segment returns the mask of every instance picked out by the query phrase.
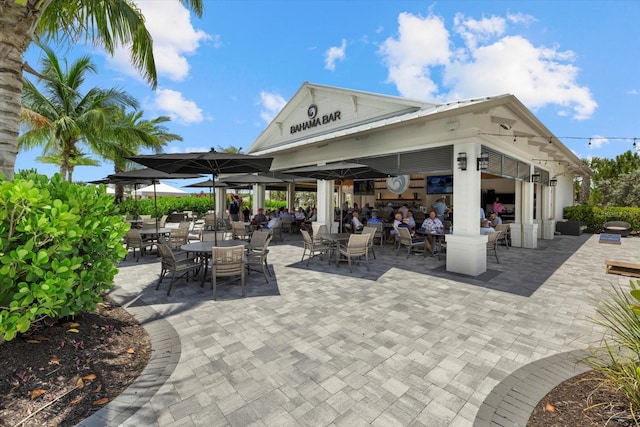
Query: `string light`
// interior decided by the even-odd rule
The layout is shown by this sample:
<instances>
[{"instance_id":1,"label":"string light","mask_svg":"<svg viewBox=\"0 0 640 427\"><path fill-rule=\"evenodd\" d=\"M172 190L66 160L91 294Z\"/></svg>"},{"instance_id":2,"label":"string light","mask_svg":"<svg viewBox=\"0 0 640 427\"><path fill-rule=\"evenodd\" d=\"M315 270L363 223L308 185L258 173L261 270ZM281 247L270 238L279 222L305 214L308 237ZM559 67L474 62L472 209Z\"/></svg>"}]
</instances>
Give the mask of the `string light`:
<instances>
[{"instance_id":1,"label":"string light","mask_svg":"<svg viewBox=\"0 0 640 427\"><path fill-rule=\"evenodd\" d=\"M588 147L591 148L592 142L591 143L591 138L589 138Z\"/></svg>"},{"instance_id":2,"label":"string light","mask_svg":"<svg viewBox=\"0 0 640 427\"><path fill-rule=\"evenodd\" d=\"M584 140L588 140L588 145L591 149L592 141L597 140L609 140L632 141L633 148L637 147L637 141L640 137L632 137L610 136L591 137L569 136L557 136L557 140L565 139ZM553 137L544 135L513 135L513 141L516 142L518 137L527 138L536 138L536 137L548 139L549 144L553 144ZM492 133L479 133L480 135L495 136L499 136L503 137L508 135Z\"/></svg>"}]
</instances>

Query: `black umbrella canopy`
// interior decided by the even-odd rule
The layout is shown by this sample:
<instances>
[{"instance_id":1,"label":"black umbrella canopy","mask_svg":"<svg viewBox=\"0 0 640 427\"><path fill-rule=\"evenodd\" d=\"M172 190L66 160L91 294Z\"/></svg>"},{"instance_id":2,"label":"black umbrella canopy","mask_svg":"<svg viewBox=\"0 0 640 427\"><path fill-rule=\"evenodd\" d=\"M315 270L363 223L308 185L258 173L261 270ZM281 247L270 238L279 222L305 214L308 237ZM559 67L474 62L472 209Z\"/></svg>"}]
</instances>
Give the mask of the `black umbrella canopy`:
<instances>
[{"instance_id":1,"label":"black umbrella canopy","mask_svg":"<svg viewBox=\"0 0 640 427\"><path fill-rule=\"evenodd\" d=\"M282 172L288 174L324 180L333 180L342 181L346 179L362 179L385 178L389 176L388 174L363 164L346 162L338 162L322 165L314 165L287 170Z\"/></svg>"},{"instance_id":2,"label":"black umbrella canopy","mask_svg":"<svg viewBox=\"0 0 640 427\"><path fill-rule=\"evenodd\" d=\"M187 185L184 186L186 187L199 188L207 188L228 187L227 183L221 182L215 182L211 179Z\"/></svg>"},{"instance_id":3,"label":"black umbrella canopy","mask_svg":"<svg viewBox=\"0 0 640 427\"><path fill-rule=\"evenodd\" d=\"M239 184L265 184L280 183L284 182L283 180L278 178L265 175L255 174L244 174L240 175L227 176L222 178L218 180L226 183Z\"/></svg>"},{"instance_id":4,"label":"black umbrella canopy","mask_svg":"<svg viewBox=\"0 0 640 427\"><path fill-rule=\"evenodd\" d=\"M388 174L373 168L367 165L356 163L351 163L342 161L323 165L315 165L292 169L284 171L284 173L301 176L304 176L321 180L334 180L342 182L346 179L364 179L383 178L388 177ZM340 222L339 227L342 232L342 220L343 216L342 207L342 189L339 185L338 203L340 208Z\"/></svg>"},{"instance_id":5,"label":"black umbrella canopy","mask_svg":"<svg viewBox=\"0 0 640 427\"><path fill-rule=\"evenodd\" d=\"M269 170L273 159L268 157L262 157L243 154L217 152L213 149L208 152L174 153L170 153L151 155L140 155L127 158L144 166L173 174L180 173L210 174L215 177L221 174L237 174L259 172L265 172Z\"/></svg>"}]
</instances>

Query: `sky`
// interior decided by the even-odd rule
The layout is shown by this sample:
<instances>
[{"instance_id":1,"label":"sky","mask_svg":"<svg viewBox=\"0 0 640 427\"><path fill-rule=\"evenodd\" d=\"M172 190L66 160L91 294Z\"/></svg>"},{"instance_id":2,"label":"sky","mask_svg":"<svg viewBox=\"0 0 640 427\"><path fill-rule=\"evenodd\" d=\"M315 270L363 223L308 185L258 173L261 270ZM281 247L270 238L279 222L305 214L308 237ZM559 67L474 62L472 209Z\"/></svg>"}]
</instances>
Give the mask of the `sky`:
<instances>
[{"instance_id":1,"label":"sky","mask_svg":"<svg viewBox=\"0 0 640 427\"><path fill-rule=\"evenodd\" d=\"M98 71L87 79L85 87L120 88L137 98L147 120L162 115L172 117L167 129L182 136L184 141L169 144L165 152L205 151L233 146L246 150L305 81L318 84L434 102L446 102L511 93L527 106L545 126L580 158L603 157L612 158L629 150L635 150L633 137L640 147L640 1L568 1L390 1L333 0L315 1L291 0L204 0L204 14L200 19L173 0L136 0L146 19L148 29L154 39L154 52L158 74L158 87L154 92L130 64L125 48L112 57L89 45L51 46L71 63L82 55L91 55ZM57 166L35 162L41 148L18 154L16 170L34 167L49 176L58 171ZM74 181L97 180L113 172L113 165L103 162L101 167L75 167ZM41 51L31 46L25 59L38 71Z\"/></svg>"}]
</instances>

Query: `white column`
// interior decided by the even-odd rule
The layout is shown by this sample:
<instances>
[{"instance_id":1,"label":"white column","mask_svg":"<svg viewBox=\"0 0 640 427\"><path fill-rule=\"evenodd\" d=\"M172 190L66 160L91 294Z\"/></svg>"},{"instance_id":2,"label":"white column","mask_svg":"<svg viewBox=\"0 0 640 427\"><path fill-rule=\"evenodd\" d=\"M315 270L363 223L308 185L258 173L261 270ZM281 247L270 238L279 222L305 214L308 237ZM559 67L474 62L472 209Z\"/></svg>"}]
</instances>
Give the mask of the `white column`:
<instances>
[{"instance_id":1,"label":"white column","mask_svg":"<svg viewBox=\"0 0 640 427\"><path fill-rule=\"evenodd\" d=\"M253 202L252 210L253 212L252 217L258 213L258 208L265 208L265 198L266 186L262 184L254 184L252 188Z\"/></svg>"},{"instance_id":2,"label":"white column","mask_svg":"<svg viewBox=\"0 0 640 427\"><path fill-rule=\"evenodd\" d=\"M515 182L515 207L514 212L515 218L515 222L510 225L511 243L512 247L522 247L522 222L523 208L522 204L523 196L523 188L524 182L517 180Z\"/></svg>"},{"instance_id":3,"label":"white column","mask_svg":"<svg viewBox=\"0 0 640 427\"><path fill-rule=\"evenodd\" d=\"M542 212L541 217L542 223L541 238L546 240L550 240L554 239L555 231L555 223L553 211L553 207L554 203L553 198L554 194L553 189L555 187L547 186L542 186L542 192L544 192L544 198L543 196L544 203L542 207Z\"/></svg>"},{"instance_id":4,"label":"white column","mask_svg":"<svg viewBox=\"0 0 640 427\"><path fill-rule=\"evenodd\" d=\"M477 159L480 155L481 147L480 143L474 142L454 144L453 157L454 180L453 207L453 226L454 234L445 236L447 247L446 267L447 271L476 276L486 272L486 251L487 235L480 235L481 177L481 172L477 170ZM467 158L467 168L464 172L458 168L456 159L459 153L465 153Z\"/></svg>"},{"instance_id":5,"label":"white column","mask_svg":"<svg viewBox=\"0 0 640 427\"><path fill-rule=\"evenodd\" d=\"M538 225L533 222L533 214L534 208L533 204L534 200L534 187L535 183L531 182L523 182L522 187L522 247L535 249L537 246ZM531 166L530 175L534 172Z\"/></svg>"},{"instance_id":6,"label":"white column","mask_svg":"<svg viewBox=\"0 0 640 427\"><path fill-rule=\"evenodd\" d=\"M288 183L287 188L287 197L286 195L287 207L289 209L294 209L295 207L295 184L293 183Z\"/></svg>"},{"instance_id":7,"label":"white column","mask_svg":"<svg viewBox=\"0 0 640 427\"><path fill-rule=\"evenodd\" d=\"M222 187L216 187L215 190L215 209L217 218L224 218L224 214L227 208L226 188Z\"/></svg>"},{"instance_id":8,"label":"white column","mask_svg":"<svg viewBox=\"0 0 640 427\"><path fill-rule=\"evenodd\" d=\"M324 224L329 228L333 223L334 217L333 201L334 181L330 180L329 181L319 180L317 182L317 223Z\"/></svg>"}]
</instances>

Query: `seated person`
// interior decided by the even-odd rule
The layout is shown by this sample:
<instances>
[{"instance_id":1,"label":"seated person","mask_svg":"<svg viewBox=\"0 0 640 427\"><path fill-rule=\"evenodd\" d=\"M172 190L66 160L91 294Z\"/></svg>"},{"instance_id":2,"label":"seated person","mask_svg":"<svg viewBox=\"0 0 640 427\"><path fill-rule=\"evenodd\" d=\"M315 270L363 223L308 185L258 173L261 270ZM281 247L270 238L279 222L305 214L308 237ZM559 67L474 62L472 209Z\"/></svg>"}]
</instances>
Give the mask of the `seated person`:
<instances>
[{"instance_id":1,"label":"seated person","mask_svg":"<svg viewBox=\"0 0 640 427\"><path fill-rule=\"evenodd\" d=\"M279 223L280 219L275 217L275 215L272 211L269 216L269 220L267 224L262 228L266 229L272 229Z\"/></svg>"},{"instance_id":2,"label":"seated person","mask_svg":"<svg viewBox=\"0 0 640 427\"><path fill-rule=\"evenodd\" d=\"M293 220L293 218L287 209L281 208L279 213L278 218L282 219L283 218L288 218L292 220Z\"/></svg>"},{"instance_id":3,"label":"seated person","mask_svg":"<svg viewBox=\"0 0 640 427\"><path fill-rule=\"evenodd\" d=\"M315 208L314 207L311 211L311 213L308 219L308 221L312 222L317 221L317 209Z\"/></svg>"},{"instance_id":4,"label":"seated person","mask_svg":"<svg viewBox=\"0 0 640 427\"><path fill-rule=\"evenodd\" d=\"M403 222L407 223L410 227L410 230L414 231L416 228L416 224L415 219L411 210L408 210Z\"/></svg>"},{"instance_id":5,"label":"seated person","mask_svg":"<svg viewBox=\"0 0 640 427\"><path fill-rule=\"evenodd\" d=\"M352 221L353 216L353 212L350 208L343 217L343 219L342 219L344 224L350 224Z\"/></svg>"},{"instance_id":6,"label":"seated person","mask_svg":"<svg viewBox=\"0 0 640 427\"><path fill-rule=\"evenodd\" d=\"M257 214L253 217L252 222L252 223L257 225L266 223L268 221L267 217L264 213L264 209L263 208L259 208Z\"/></svg>"},{"instance_id":7,"label":"seated person","mask_svg":"<svg viewBox=\"0 0 640 427\"><path fill-rule=\"evenodd\" d=\"M491 223L491 226L496 227L494 226L502 224L502 220L495 211L491 211L493 212L490 212L490 216L489 219Z\"/></svg>"},{"instance_id":8,"label":"seated person","mask_svg":"<svg viewBox=\"0 0 640 427\"><path fill-rule=\"evenodd\" d=\"M416 235L415 231L412 231L408 223L404 221L399 224L398 224L397 228L405 228L409 229L411 236L412 243L426 242L425 243L426 249L434 254L437 254L438 252L434 252L430 243L429 239L425 239L424 237L416 237ZM397 214L401 215L401 212Z\"/></svg>"},{"instance_id":9,"label":"seated person","mask_svg":"<svg viewBox=\"0 0 640 427\"><path fill-rule=\"evenodd\" d=\"M393 229L390 230L390 235L388 241L387 239L387 243L394 243L395 241L395 235L397 234L396 230L400 224L403 224L403 217L401 212L397 212L395 215L393 223Z\"/></svg>"},{"instance_id":10,"label":"seated person","mask_svg":"<svg viewBox=\"0 0 640 427\"><path fill-rule=\"evenodd\" d=\"M480 233L481 235L485 235L489 233L489 232L493 232L496 230L489 224L491 224L489 220L487 219L483 219L481 222Z\"/></svg>"},{"instance_id":11,"label":"seated person","mask_svg":"<svg viewBox=\"0 0 640 427\"><path fill-rule=\"evenodd\" d=\"M302 207L299 207L297 211L295 212L294 216L295 220L302 221L306 219L306 216L304 211Z\"/></svg>"},{"instance_id":12,"label":"seated person","mask_svg":"<svg viewBox=\"0 0 640 427\"><path fill-rule=\"evenodd\" d=\"M439 233L443 232L444 228L442 221L438 218L436 212L433 210L431 210L428 217L424 221L421 227L421 230L427 231L430 233Z\"/></svg>"},{"instance_id":13,"label":"seated person","mask_svg":"<svg viewBox=\"0 0 640 427\"><path fill-rule=\"evenodd\" d=\"M378 218L377 214L377 210L375 210L371 212L371 218L368 219L367 224L382 223L384 222Z\"/></svg>"},{"instance_id":14,"label":"seated person","mask_svg":"<svg viewBox=\"0 0 640 427\"><path fill-rule=\"evenodd\" d=\"M352 222L353 230L356 232L362 231L362 230L364 226L360 220L359 217L359 213L357 212L353 212Z\"/></svg>"}]
</instances>

